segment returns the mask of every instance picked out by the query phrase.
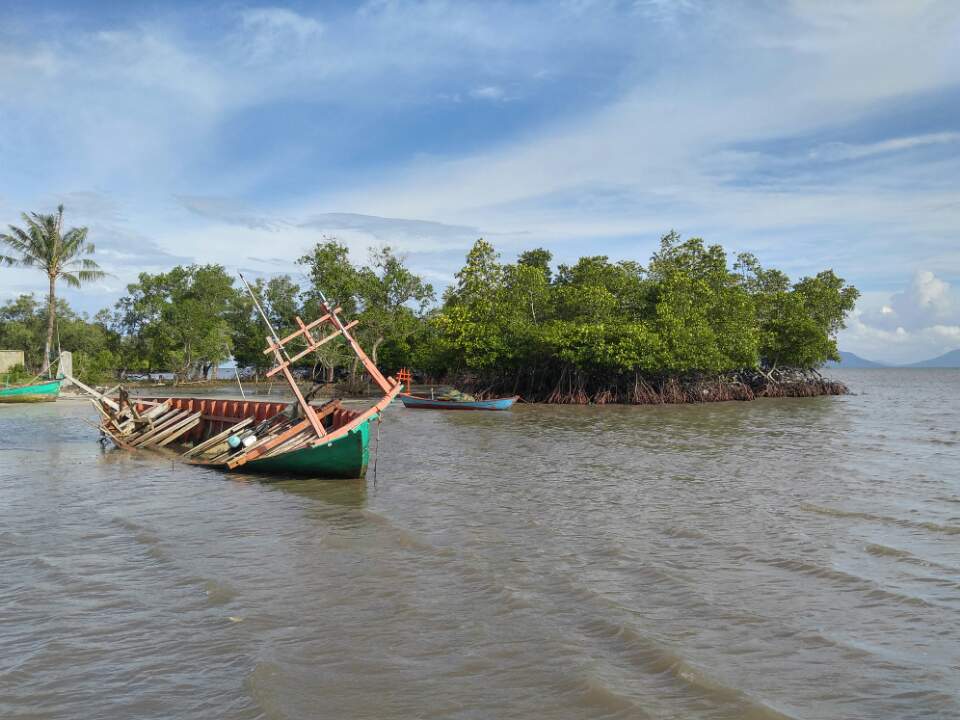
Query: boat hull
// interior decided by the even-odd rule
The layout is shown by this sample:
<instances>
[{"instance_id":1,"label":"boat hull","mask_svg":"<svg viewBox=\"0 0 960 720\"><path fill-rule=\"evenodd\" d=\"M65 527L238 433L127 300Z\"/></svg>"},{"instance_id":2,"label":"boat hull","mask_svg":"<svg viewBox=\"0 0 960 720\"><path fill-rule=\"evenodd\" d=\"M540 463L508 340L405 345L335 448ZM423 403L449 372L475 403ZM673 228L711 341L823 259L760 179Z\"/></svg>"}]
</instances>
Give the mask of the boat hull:
<instances>
[{"instance_id":1,"label":"boat hull","mask_svg":"<svg viewBox=\"0 0 960 720\"><path fill-rule=\"evenodd\" d=\"M253 472L272 475L293 475L301 477L337 479L350 479L361 478L365 476L369 460L369 427L372 417L352 429L345 435L329 442L275 456L252 461L236 469L241 472Z\"/></svg>"},{"instance_id":2,"label":"boat hull","mask_svg":"<svg viewBox=\"0 0 960 720\"><path fill-rule=\"evenodd\" d=\"M461 402L440 400L401 393L399 396L405 407L415 409L462 410L496 411L509 409L520 396L516 396L477 401Z\"/></svg>"},{"instance_id":3,"label":"boat hull","mask_svg":"<svg viewBox=\"0 0 960 720\"><path fill-rule=\"evenodd\" d=\"M7 388L0 388L0 403L26 403L55 401L59 394L61 382L58 380L31 385Z\"/></svg>"},{"instance_id":4,"label":"boat hull","mask_svg":"<svg viewBox=\"0 0 960 720\"><path fill-rule=\"evenodd\" d=\"M197 457L186 459L188 463L231 472L287 477L291 476L320 479L353 479L365 476L369 460L369 424L379 418L379 413L362 413L340 407L325 416L324 424L332 439L285 452L271 453L234 467L225 461L207 461ZM286 408L288 404L280 402L233 400L210 398L158 398L139 399L137 406L138 412L147 412L151 403L166 402L175 410L201 413L201 422L192 430L182 436L180 446L189 447L221 433L242 420L249 419L256 424L273 417Z\"/></svg>"}]
</instances>

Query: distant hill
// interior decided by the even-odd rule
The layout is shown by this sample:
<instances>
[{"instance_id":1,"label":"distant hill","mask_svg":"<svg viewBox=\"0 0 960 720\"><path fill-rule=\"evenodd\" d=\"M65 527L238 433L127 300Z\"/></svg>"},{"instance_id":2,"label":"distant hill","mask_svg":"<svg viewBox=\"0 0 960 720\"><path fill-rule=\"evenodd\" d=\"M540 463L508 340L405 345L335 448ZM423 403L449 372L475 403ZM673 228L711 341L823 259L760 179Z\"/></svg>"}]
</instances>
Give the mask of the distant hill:
<instances>
[{"instance_id":1,"label":"distant hill","mask_svg":"<svg viewBox=\"0 0 960 720\"><path fill-rule=\"evenodd\" d=\"M960 368L960 349L956 349L934 358L902 366L909 368Z\"/></svg>"},{"instance_id":2,"label":"distant hill","mask_svg":"<svg viewBox=\"0 0 960 720\"><path fill-rule=\"evenodd\" d=\"M840 362L829 361L823 366L827 368L880 368L889 366L880 363L865 359L853 353L840 350L839 354L841 358Z\"/></svg>"}]
</instances>

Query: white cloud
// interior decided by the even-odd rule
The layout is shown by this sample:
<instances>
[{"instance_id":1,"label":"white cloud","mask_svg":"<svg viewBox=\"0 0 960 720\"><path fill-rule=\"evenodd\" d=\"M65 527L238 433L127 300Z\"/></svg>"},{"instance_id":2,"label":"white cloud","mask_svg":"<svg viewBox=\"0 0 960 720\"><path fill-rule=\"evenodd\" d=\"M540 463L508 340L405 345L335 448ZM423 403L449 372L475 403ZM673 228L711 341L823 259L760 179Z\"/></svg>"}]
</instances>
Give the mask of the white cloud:
<instances>
[{"instance_id":1,"label":"white cloud","mask_svg":"<svg viewBox=\"0 0 960 720\"><path fill-rule=\"evenodd\" d=\"M809 157L832 161L858 159L886 153L912 149L929 145L948 144L960 142L960 133L954 132L941 132L915 136L895 138L874 143L862 144L857 144L834 142L815 148L809 152Z\"/></svg>"},{"instance_id":2,"label":"white cloud","mask_svg":"<svg viewBox=\"0 0 960 720\"><path fill-rule=\"evenodd\" d=\"M936 326L960 324L960 294L945 281L937 277L929 269L915 272L910 284L906 289L891 296L888 304L883 305L878 311L866 311L862 317L864 322L881 329L894 330L899 327L909 331Z\"/></svg>"},{"instance_id":3,"label":"white cloud","mask_svg":"<svg viewBox=\"0 0 960 720\"><path fill-rule=\"evenodd\" d=\"M505 99L505 91L501 87L494 85L481 86L470 91L470 95L475 98L494 101L499 101Z\"/></svg>"},{"instance_id":4,"label":"white cloud","mask_svg":"<svg viewBox=\"0 0 960 720\"><path fill-rule=\"evenodd\" d=\"M342 235L359 254L373 241L395 240L436 277L451 273L476 234L492 235L506 256L522 244L627 254L644 259L660 233L672 227L757 254L796 275L830 266L859 286L902 273L935 268L939 278L960 276L956 230L960 225L958 133L931 126L858 129L865 118L895 104L900 118L916 111L915 98L955 86L960 57L960 12L952 0L905 2L679 3L651 0L630 6L601 2L489 4L439 1L415 4L372 2L355 11L325 8L313 14L276 7L218 6L201 14L178 9L92 30L93 20L35 34L36 23L0 24L0 163L13 170L0 188L7 208L35 207L70 191L68 207L89 210L117 243L104 249L123 254L122 233L147 239L172 256L212 261L249 256L288 261L325 233ZM429 152L431 127L412 126L403 146L377 167L345 175L325 167L329 126L378 119L348 140L361 166L371 134L389 126L397 109L428 108L444 97L444 112L471 108L467 100L519 100L498 107L498 117L517 109L508 126ZM909 302L885 296L855 320L860 339L879 349L949 341L956 320L911 285ZM310 129L284 143L286 127L257 126L260 116L301 113ZM531 104L539 92L556 92L548 113ZM606 238L634 238L632 245L611 250ZM839 167L829 178L816 168L824 159ZM115 218L92 195L115 202ZM856 167L869 158L872 173Z\"/></svg>"},{"instance_id":5,"label":"white cloud","mask_svg":"<svg viewBox=\"0 0 960 720\"><path fill-rule=\"evenodd\" d=\"M909 285L904 290L885 297L877 294L865 299L867 308L857 310L848 327L840 336L840 347L871 359L895 363L906 363L927 359L960 347L960 291L933 273L925 270L915 273Z\"/></svg>"}]
</instances>

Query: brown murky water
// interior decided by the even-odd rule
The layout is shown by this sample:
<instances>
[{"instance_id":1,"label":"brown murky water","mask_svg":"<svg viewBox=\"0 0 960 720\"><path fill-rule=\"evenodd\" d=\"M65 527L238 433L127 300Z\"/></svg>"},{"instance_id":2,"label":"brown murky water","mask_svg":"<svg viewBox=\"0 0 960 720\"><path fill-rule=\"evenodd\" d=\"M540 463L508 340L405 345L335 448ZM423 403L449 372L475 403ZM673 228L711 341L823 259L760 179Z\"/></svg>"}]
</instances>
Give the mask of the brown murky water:
<instances>
[{"instance_id":1,"label":"brown murky water","mask_svg":"<svg viewBox=\"0 0 960 720\"><path fill-rule=\"evenodd\" d=\"M391 408L384 423L377 482L259 482L99 449L85 402L0 408L0 718L520 718L957 718L960 710L960 371L837 371L859 394L850 397L660 408L571 408L519 406L509 413L457 414Z\"/></svg>"}]
</instances>

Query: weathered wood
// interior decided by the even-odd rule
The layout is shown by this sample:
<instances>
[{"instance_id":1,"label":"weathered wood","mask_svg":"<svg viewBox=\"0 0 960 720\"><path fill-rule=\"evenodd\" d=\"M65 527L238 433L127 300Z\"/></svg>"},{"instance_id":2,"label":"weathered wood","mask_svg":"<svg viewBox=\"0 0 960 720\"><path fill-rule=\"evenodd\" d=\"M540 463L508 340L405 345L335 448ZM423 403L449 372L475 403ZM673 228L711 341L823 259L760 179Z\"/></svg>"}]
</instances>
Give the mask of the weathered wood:
<instances>
[{"instance_id":1,"label":"weathered wood","mask_svg":"<svg viewBox=\"0 0 960 720\"><path fill-rule=\"evenodd\" d=\"M201 421L200 413L196 413L179 425L174 428L162 441L155 443L157 447L165 447L174 440L182 436L187 432L197 426Z\"/></svg>"},{"instance_id":2,"label":"weathered wood","mask_svg":"<svg viewBox=\"0 0 960 720\"><path fill-rule=\"evenodd\" d=\"M138 437L132 440L131 444L138 447L146 444L148 440L151 440L164 430L179 422L191 414L189 410L174 410L173 412L163 416L162 420L150 430L142 434Z\"/></svg>"},{"instance_id":3,"label":"weathered wood","mask_svg":"<svg viewBox=\"0 0 960 720\"><path fill-rule=\"evenodd\" d=\"M104 428L105 431L113 437L113 433L108 432L106 426L111 424L118 435L122 434L113 417L100 403L98 400L91 398L91 402L97 411L101 416L101 421L100 426Z\"/></svg>"},{"instance_id":4,"label":"weathered wood","mask_svg":"<svg viewBox=\"0 0 960 720\"><path fill-rule=\"evenodd\" d=\"M120 409L118 404L105 395L84 384L72 376L65 375L66 379L74 384L92 397L96 398L116 412Z\"/></svg>"},{"instance_id":5,"label":"weathered wood","mask_svg":"<svg viewBox=\"0 0 960 720\"><path fill-rule=\"evenodd\" d=\"M254 418L248 417L240 422L197 445L186 452L181 456L185 458L199 454L225 440L233 434L249 425L253 422ZM203 416L202 419L207 419L207 416Z\"/></svg>"},{"instance_id":6,"label":"weathered wood","mask_svg":"<svg viewBox=\"0 0 960 720\"><path fill-rule=\"evenodd\" d=\"M310 435L302 433L279 445L259 456L263 459L272 457L299 449L309 444L316 439Z\"/></svg>"},{"instance_id":7,"label":"weathered wood","mask_svg":"<svg viewBox=\"0 0 960 720\"><path fill-rule=\"evenodd\" d=\"M195 418L199 421L200 413L190 413L190 411L184 411L187 417L182 417L173 422L154 434L148 441L139 443L138 446L142 447L147 446L158 446L161 440L167 439L171 433L179 433L180 429Z\"/></svg>"},{"instance_id":8,"label":"weathered wood","mask_svg":"<svg viewBox=\"0 0 960 720\"><path fill-rule=\"evenodd\" d=\"M278 435L274 436L268 441L249 450L241 456L228 461L227 464L228 468L233 469L259 457L272 448L289 439L309 427L310 424L308 420L304 420Z\"/></svg>"},{"instance_id":9,"label":"weathered wood","mask_svg":"<svg viewBox=\"0 0 960 720\"><path fill-rule=\"evenodd\" d=\"M281 422L268 426L255 443L248 448L241 447L235 448L230 448L210 458L204 458L203 463L219 463L224 462L233 456L238 456L250 451L267 442L278 433L291 426L294 421L282 414L277 416L284 418ZM271 423L275 418L270 419Z\"/></svg>"},{"instance_id":10,"label":"weathered wood","mask_svg":"<svg viewBox=\"0 0 960 720\"><path fill-rule=\"evenodd\" d=\"M339 318L333 315L330 320L339 330L361 362L368 373L385 394L392 392L399 386L398 382L392 378L385 378L376 366L363 350L358 343L348 331L347 327L343 325ZM325 302L324 306L329 312L329 308Z\"/></svg>"},{"instance_id":11,"label":"weathered wood","mask_svg":"<svg viewBox=\"0 0 960 720\"><path fill-rule=\"evenodd\" d=\"M312 343L305 349L280 365L275 367L266 373L265 377L270 378L281 370L314 351L331 340L342 335L342 331L338 331L326 336L320 340ZM360 321L354 320L344 326L345 330L351 328L357 325Z\"/></svg>"},{"instance_id":12,"label":"weathered wood","mask_svg":"<svg viewBox=\"0 0 960 720\"><path fill-rule=\"evenodd\" d=\"M301 335L305 332L325 322L331 320L332 316L327 307L328 313L306 325L301 330L297 330L281 340L279 345L272 342L269 345L263 352L265 356L276 350L281 349L283 345ZM342 307L337 307L332 313L338 313L342 312Z\"/></svg>"}]
</instances>

